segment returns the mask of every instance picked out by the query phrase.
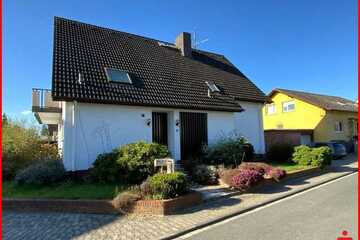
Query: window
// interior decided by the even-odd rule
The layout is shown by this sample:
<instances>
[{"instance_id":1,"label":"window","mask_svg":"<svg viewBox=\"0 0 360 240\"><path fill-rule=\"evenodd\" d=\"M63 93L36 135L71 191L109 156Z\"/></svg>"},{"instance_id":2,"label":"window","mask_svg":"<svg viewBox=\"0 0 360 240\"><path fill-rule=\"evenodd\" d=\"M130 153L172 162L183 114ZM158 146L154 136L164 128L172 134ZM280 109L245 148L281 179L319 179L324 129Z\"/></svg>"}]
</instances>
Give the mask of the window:
<instances>
[{"instance_id":1,"label":"window","mask_svg":"<svg viewBox=\"0 0 360 240\"><path fill-rule=\"evenodd\" d=\"M220 90L216 84L214 83L204 82L206 83L208 87L211 92L220 92Z\"/></svg>"},{"instance_id":2,"label":"window","mask_svg":"<svg viewBox=\"0 0 360 240\"><path fill-rule=\"evenodd\" d=\"M290 112L295 110L295 101L287 101L289 102L284 102L283 105L283 112Z\"/></svg>"},{"instance_id":3,"label":"window","mask_svg":"<svg viewBox=\"0 0 360 240\"><path fill-rule=\"evenodd\" d=\"M341 121L337 121L336 123L335 121L335 132L342 132L343 130L343 125Z\"/></svg>"},{"instance_id":4,"label":"window","mask_svg":"<svg viewBox=\"0 0 360 240\"><path fill-rule=\"evenodd\" d=\"M266 107L266 111L268 115L271 115L276 113L276 109L275 104L267 104Z\"/></svg>"},{"instance_id":5,"label":"window","mask_svg":"<svg viewBox=\"0 0 360 240\"><path fill-rule=\"evenodd\" d=\"M106 75L108 80L112 82L127 83L132 83L131 79L128 73L124 71L117 69L109 68L105 68Z\"/></svg>"}]
</instances>

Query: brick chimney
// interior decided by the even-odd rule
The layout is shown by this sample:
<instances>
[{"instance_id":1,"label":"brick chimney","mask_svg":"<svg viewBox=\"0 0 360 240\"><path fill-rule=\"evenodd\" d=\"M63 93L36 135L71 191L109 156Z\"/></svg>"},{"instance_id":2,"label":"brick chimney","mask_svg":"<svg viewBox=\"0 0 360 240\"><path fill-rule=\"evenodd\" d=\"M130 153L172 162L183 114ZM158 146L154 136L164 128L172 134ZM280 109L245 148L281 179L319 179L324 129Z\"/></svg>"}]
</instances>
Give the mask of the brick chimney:
<instances>
[{"instance_id":1,"label":"brick chimney","mask_svg":"<svg viewBox=\"0 0 360 240\"><path fill-rule=\"evenodd\" d=\"M191 57L192 53L191 40L191 34L186 32L182 32L177 36L175 44L177 48L181 50L182 55L186 57Z\"/></svg>"}]
</instances>

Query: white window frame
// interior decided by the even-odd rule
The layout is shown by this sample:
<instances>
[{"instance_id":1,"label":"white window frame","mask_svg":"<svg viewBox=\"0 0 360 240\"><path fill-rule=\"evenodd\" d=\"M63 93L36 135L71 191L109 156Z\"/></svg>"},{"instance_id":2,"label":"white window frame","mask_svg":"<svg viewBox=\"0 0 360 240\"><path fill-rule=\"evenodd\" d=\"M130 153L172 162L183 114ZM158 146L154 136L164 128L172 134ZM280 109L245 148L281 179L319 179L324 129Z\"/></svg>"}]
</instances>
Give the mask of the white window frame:
<instances>
[{"instance_id":1,"label":"white window frame","mask_svg":"<svg viewBox=\"0 0 360 240\"><path fill-rule=\"evenodd\" d=\"M344 131L344 126L342 121L336 121L335 124L335 131L336 133L340 133Z\"/></svg>"},{"instance_id":2,"label":"white window frame","mask_svg":"<svg viewBox=\"0 0 360 240\"><path fill-rule=\"evenodd\" d=\"M276 113L276 107L274 103L270 103L272 104L266 104L266 111L267 115L272 115ZM273 108L273 111L269 111L269 110L270 106L272 110Z\"/></svg>"},{"instance_id":3,"label":"white window frame","mask_svg":"<svg viewBox=\"0 0 360 240\"><path fill-rule=\"evenodd\" d=\"M283 102L282 105L282 110L284 113L287 112L291 112L295 111L295 102L294 100L290 100L290 101ZM288 108L289 105L292 105L293 103L294 107L294 108L290 110Z\"/></svg>"}]
</instances>

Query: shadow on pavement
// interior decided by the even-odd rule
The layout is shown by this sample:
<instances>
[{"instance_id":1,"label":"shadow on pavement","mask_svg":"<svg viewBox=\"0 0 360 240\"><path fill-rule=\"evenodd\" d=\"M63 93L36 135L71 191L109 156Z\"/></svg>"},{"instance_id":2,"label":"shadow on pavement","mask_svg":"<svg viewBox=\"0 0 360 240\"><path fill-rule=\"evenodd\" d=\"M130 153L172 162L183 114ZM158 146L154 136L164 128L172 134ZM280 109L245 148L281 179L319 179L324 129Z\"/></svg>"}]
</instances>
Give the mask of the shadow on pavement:
<instances>
[{"instance_id":1,"label":"shadow on pavement","mask_svg":"<svg viewBox=\"0 0 360 240\"><path fill-rule=\"evenodd\" d=\"M228 198L224 198L214 201L207 202L203 204L189 208L180 210L173 214L173 215L182 214L188 214L204 210L217 210L222 208L239 204L241 201L240 199L230 198L232 197Z\"/></svg>"}]
</instances>

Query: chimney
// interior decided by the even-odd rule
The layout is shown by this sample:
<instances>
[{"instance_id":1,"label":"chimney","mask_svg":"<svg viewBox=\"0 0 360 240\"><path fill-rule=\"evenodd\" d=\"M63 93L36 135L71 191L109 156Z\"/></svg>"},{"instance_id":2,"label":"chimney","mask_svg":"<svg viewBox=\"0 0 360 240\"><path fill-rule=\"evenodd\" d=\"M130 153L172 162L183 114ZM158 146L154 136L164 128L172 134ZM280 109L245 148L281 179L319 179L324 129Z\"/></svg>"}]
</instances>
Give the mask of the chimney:
<instances>
[{"instance_id":1,"label":"chimney","mask_svg":"<svg viewBox=\"0 0 360 240\"><path fill-rule=\"evenodd\" d=\"M191 41L191 37L190 33L184 32L182 32L177 36L175 44L177 48L181 50L182 55L186 57L191 57L192 52Z\"/></svg>"}]
</instances>

